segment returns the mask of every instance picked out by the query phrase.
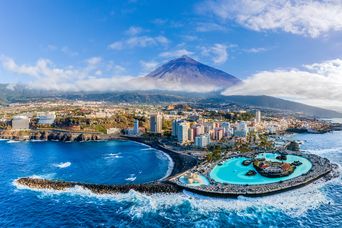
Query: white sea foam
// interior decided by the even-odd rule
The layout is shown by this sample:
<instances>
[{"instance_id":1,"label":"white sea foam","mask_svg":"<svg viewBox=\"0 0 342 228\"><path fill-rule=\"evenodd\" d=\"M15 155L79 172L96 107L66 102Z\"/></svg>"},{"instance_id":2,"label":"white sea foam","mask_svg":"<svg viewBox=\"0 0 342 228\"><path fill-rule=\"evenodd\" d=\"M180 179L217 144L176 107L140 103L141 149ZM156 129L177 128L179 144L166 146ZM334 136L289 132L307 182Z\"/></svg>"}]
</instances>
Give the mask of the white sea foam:
<instances>
[{"instance_id":1,"label":"white sea foam","mask_svg":"<svg viewBox=\"0 0 342 228\"><path fill-rule=\"evenodd\" d=\"M71 166L71 162L60 162L62 163L54 164L52 165L54 166L61 169L66 168Z\"/></svg>"},{"instance_id":2,"label":"white sea foam","mask_svg":"<svg viewBox=\"0 0 342 228\"><path fill-rule=\"evenodd\" d=\"M189 206L191 210L207 216L214 212L225 211L234 211L244 216L248 216L247 208L254 208L262 212L274 212L280 210L292 217L296 217L305 214L308 210L317 208L324 204L333 204L333 201L326 196L322 189L327 182L311 184L305 187L290 191L269 196L251 198L241 196L236 199L232 198L224 199L208 197L195 194L190 192L184 191L185 194L180 193L176 194L158 194L146 195L132 190L126 194L106 194L100 195L93 193L89 190L79 186L62 191L52 190L47 190L31 189L35 191L42 192L42 197L49 197L49 195L64 194L75 196L87 197L95 199L116 201L119 202L134 202L134 206L129 209L129 214L134 217L140 217L147 213L155 211L161 211L180 206ZM16 183L13 184L19 189L30 189L24 186L20 186Z\"/></svg>"},{"instance_id":3,"label":"white sea foam","mask_svg":"<svg viewBox=\"0 0 342 228\"><path fill-rule=\"evenodd\" d=\"M164 177L159 180L163 180L170 176L172 172L174 167L174 163L171 157L167 154L162 152L165 157L166 157L169 162L168 164L168 168L166 173Z\"/></svg>"},{"instance_id":4,"label":"white sea foam","mask_svg":"<svg viewBox=\"0 0 342 228\"><path fill-rule=\"evenodd\" d=\"M157 149L155 149L150 147L148 148L139 149L142 151L155 150Z\"/></svg>"},{"instance_id":5,"label":"white sea foam","mask_svg":"<svg viewBox=\"0 0 342 228\"><path fill-rule=\"evenodd\" d=\"M305 152L314 154L319 155L323 155L329 153L327 154L336 153L341 153L342 151L342 147L334 147L336 148L320 149L312 149L302 150Z\"/></svg>"},{"instance_id":6,"label":"white sea foam","mask_svg":"<svg viewBox=\"0 0 342 228\"><path fill-rule=\"evenodd\" d=\"M136 178L135 174L130 174L130 176L124 180L128 181L132 181L132 182L136 180L137 176Z\"/></svg>"},{"instance_id":7,"label":"white sea foam","mask_svg":"<svg viewBox=\"0 0 342 228\"><path fill-rule=\"evenodd\" d=\"M14 140L11 140L7 141L7 143L19 143L21 141Z\"/></svg>"},{"instance_id":8,"label":"white sea foam","mask_svg":"<svg viewBox=\"0 0 342 228\"><path fill-rule=\"evenodd\" d=\"M122 158L121 153L109 153L111 154L107 154L105 158L108 159L113 159Z\"/></svg>"},{"instance_id":9,"label":"white sea foam","mask_svg":"<svg viewBox=\"0 0 342 228\"><path fill-rule=\"evenodd\" d=\"M33 175L29 177L33 178L37 178L40 179L38 178L43 179L53 179L55 177L56 173L46 173L48 174Z\"/></svg>"},{"instance_id":10,"label":"white sea foam","mask_svg":"<svg viewBox=\"0 0 342 228\"><path fill-rule=\"evenodd\" d=\"M46 142L46 140L30 140L30 142Z\"/></svg>"}]
</instances>

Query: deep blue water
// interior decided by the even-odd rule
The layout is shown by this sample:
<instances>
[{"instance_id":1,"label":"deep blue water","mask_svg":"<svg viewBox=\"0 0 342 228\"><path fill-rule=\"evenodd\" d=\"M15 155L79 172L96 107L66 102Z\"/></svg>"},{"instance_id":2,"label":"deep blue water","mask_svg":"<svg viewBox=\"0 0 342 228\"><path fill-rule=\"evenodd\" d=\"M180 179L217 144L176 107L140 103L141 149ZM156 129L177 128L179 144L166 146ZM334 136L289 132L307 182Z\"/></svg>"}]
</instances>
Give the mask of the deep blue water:
<instances>
[{"instance_id":1,"label":"deep blue water","mask_svg":"<svg viewBox=\"0 0 342 228\"><path fill-rule=\"evenodd\" d=\"M187 192L176 194L160 194L149 196L134 192L116 195L98 196L79 188L71 189L67 192L43 191L34 191L13 185L13 180L19 177L36 175L50 178L99 183L129 183L136 177L135 182L144 182L162 178L168 170L168 159L159 152L149 149L145 146L129 142L71 143L67 144L59 143L14 143L0 142L0 227L14 226L27 227L113 226L130 227L227 227L231 226L240 227L246 226L255 227L342 227L342 186L341 177L327 183L318 182L299 189L270 196L254 198L240 197L236 199L216 199L198 196ZM295 135L291 137L304 141L302 148L306 151L326 157L335 163L342 164L342 132L335 132L322 135Z\"/></svg>"}]
</instances>

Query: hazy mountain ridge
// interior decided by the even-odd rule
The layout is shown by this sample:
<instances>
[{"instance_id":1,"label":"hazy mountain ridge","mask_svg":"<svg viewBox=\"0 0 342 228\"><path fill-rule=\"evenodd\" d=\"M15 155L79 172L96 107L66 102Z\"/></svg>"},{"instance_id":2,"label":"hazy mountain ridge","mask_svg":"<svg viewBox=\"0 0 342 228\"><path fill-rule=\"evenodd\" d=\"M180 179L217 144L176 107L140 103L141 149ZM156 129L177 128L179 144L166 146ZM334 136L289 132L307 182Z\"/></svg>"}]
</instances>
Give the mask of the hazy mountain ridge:
<instances>
[{"instance_id":1,"label":"hazy mountain ridge","mask_svg":"<svg viewBox=\"0 0 342 228\"><path fill-rule=\"evenodd\" d=\"M201 102L228 103L234 103L242 105L246 105L252 107L261 108L265 108L279 110L289 111L295 113L302 113L309 116L331 118L342 117L342 113L337 112L332 110L328 110L323 108L316 107L300 103L286 100L274 97L263 95L265 96L219 96L206 99Z\"/></svg>"},{"instance_id":2,"label":"hazy mountain ridge","mask_svg":"<svg viewBox=\"0 0 342 228\"><path fill-rule=\"evenodd\" d=\"M226 103L237 104L243 106L254 107L262 109L272 109L281 110L294 113L303 113L309 116L332 118L337 117L342 117L342 114L337 112L290 101L268 96L223 96L218 93L191 93L168 91L140 91L118 92L100 92L88 93L80 92L66 93L58 92L38 91L23 89L19 90L17 94L15 90L8 90L4 85L0 85L0 102L6 103L17 102L22 102L59 99L94 101L102 101L116 103L129 103L136 104L149 103L153 104L180 103L184 102L187 103L197 102L210 105L211 104L228 104Z\"/></svg>"}]
</instances>

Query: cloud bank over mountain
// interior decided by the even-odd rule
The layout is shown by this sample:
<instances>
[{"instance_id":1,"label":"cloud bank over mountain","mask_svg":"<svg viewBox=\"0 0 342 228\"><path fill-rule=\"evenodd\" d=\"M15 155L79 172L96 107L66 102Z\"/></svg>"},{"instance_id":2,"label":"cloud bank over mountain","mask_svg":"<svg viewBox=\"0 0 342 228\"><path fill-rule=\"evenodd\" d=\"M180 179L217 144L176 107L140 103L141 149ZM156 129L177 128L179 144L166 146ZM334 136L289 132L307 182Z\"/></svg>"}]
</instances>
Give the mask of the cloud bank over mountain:
<instances>
[{"instance_id":1,"label":"cloud bank over mountain","mask_svg":"<svg viewBox=\"0 0 342 228\"><path fill-rule=\"evenodd\" d=\"M309 65L305 65L300 69L292 69L286 70L282 69L278 70L260 72L248 78L241 84L234 87L230 88L223 92L224 95L266 95L279 97L301 102L322 107L329 108L342 111L342 59L335 59L333 60L325 61L320 63L316 63Z\"/></svg>"},{"instance_id":2,"label":"cloud bank over mountain","mask_svg":"<svg viewBox=\"0 0 342 228\"><path fill-rule=\"evenodd\" d=\"M167 64L163 65L146 77L142 75L136 76L124 75L125 70L116 65L111 66L111 70L112 76L103 75L110 72L103 72L101 65L104 61L99 57L94 57L90 58L85 61L85 66L77 68L72 66L63 68L55 66L53 62L47 59L38 59L34 65L21 64L17 64L15 60L11 58L3 56L1 60L3 68L7 71L28 78L27 87L33 89L63 91L107 92L112 91L153 90L186 91L184 92L209 92L216 91L223 88L214 83L211 84L212 81L220 82L226 75L223 71L221 79L218 72L222 72L213 68L196 68L197 65L202 66L202 64L193 60L195 64L185 64L182 62L175 64L171 61ZM301 68L285 69L279 69L259 72L249 77L241 83L223 90L223 95L265 95L278 97L321 107L342 111L342 59L335 59L303 66ZM145 71L151 70L157 66L157 62L142 62L141 64ZM11 84L7 88L15 89L15 85ZM202 75L201 70L206 69ZM192 58L188 61L192 62Z\"/></svg>"},{"instance_id":3,"label":"cloud bank over mountain","mask_svg":"<svg viewBox=\"0 0 342 228\"><path fill-rule=\"evenodd\" d=\"M98 57L94 57L90 58L85 61L86 66L77 68L72 66L64 68L55 66L53 62L47 59L38 59L35 64L31 65L24 64L20 65L14 59L4 56L1 59L2 66L6 71L26 77L29 81L24 85L30 89L62 91L70 92L69 91L77 92L81 91L88 92L129 91L130 90L164 90L175 91L198 92L211 92L219 89L218 85L214 83L216 80L201 82L196 83L196 79L191 79L191 75L203 76L209 75L214 77L219 72L225 75L229 75L221 71L208 67L203 74L195 69L187 69L187 64L181 71L186 73L185 77L188 77L189 81L180 80L179 72L170 72L176 69L166 69L163 72L170 76L166 79L156 79L142 75L136 76L124 75L125 70L116 65L111 66L111 71L103 72L101 64L102 59ZM152 62L140 62L145 71L155 69L158 63ZM14 89L16 85L10 84L9 88ZM205 65L195 62L201 67ZM207 79L204 76L202 80ZM110 72L113 76L109 76Z\"/></svg>"}]
</instances>

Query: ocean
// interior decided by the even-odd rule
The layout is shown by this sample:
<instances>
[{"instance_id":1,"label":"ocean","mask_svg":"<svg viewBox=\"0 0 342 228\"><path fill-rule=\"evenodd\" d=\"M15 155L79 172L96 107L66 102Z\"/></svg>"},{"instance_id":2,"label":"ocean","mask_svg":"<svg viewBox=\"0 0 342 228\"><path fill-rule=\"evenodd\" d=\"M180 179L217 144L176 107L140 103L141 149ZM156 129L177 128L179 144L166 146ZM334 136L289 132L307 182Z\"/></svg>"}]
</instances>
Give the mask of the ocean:
<instances>
[{"instance_id":1,"label":"ocean","mask_svg":"<svg viewBox=\"0 0 342 228\"><path fill-rule=\"evenodd\" d=\"M38 191L18 186L14 183L15 179L28 176L94 183L112 184L135 183L143 183L164 178L170 172L172 165L169 158L161 152L144 145L126 141L94 142L78 143L40 142L22 142L0 141L0 227L92 227L97 226L110 227L262 227L342 227L342 186L341 177L327 182L318 181L302 188L274 195L254 198L242 197L235 199L220 199L202 196L187 192L175 194L162 194L146 195L132 191L126 194L108 195L97 195L78 187L62 192L47 190ZM304 153L308 152L329 158L332 162L342 165L342 132L334 132L321 135L305 134L296 134L289 137L303 142L302 147Z\"/></svg>"}]
</instances>

